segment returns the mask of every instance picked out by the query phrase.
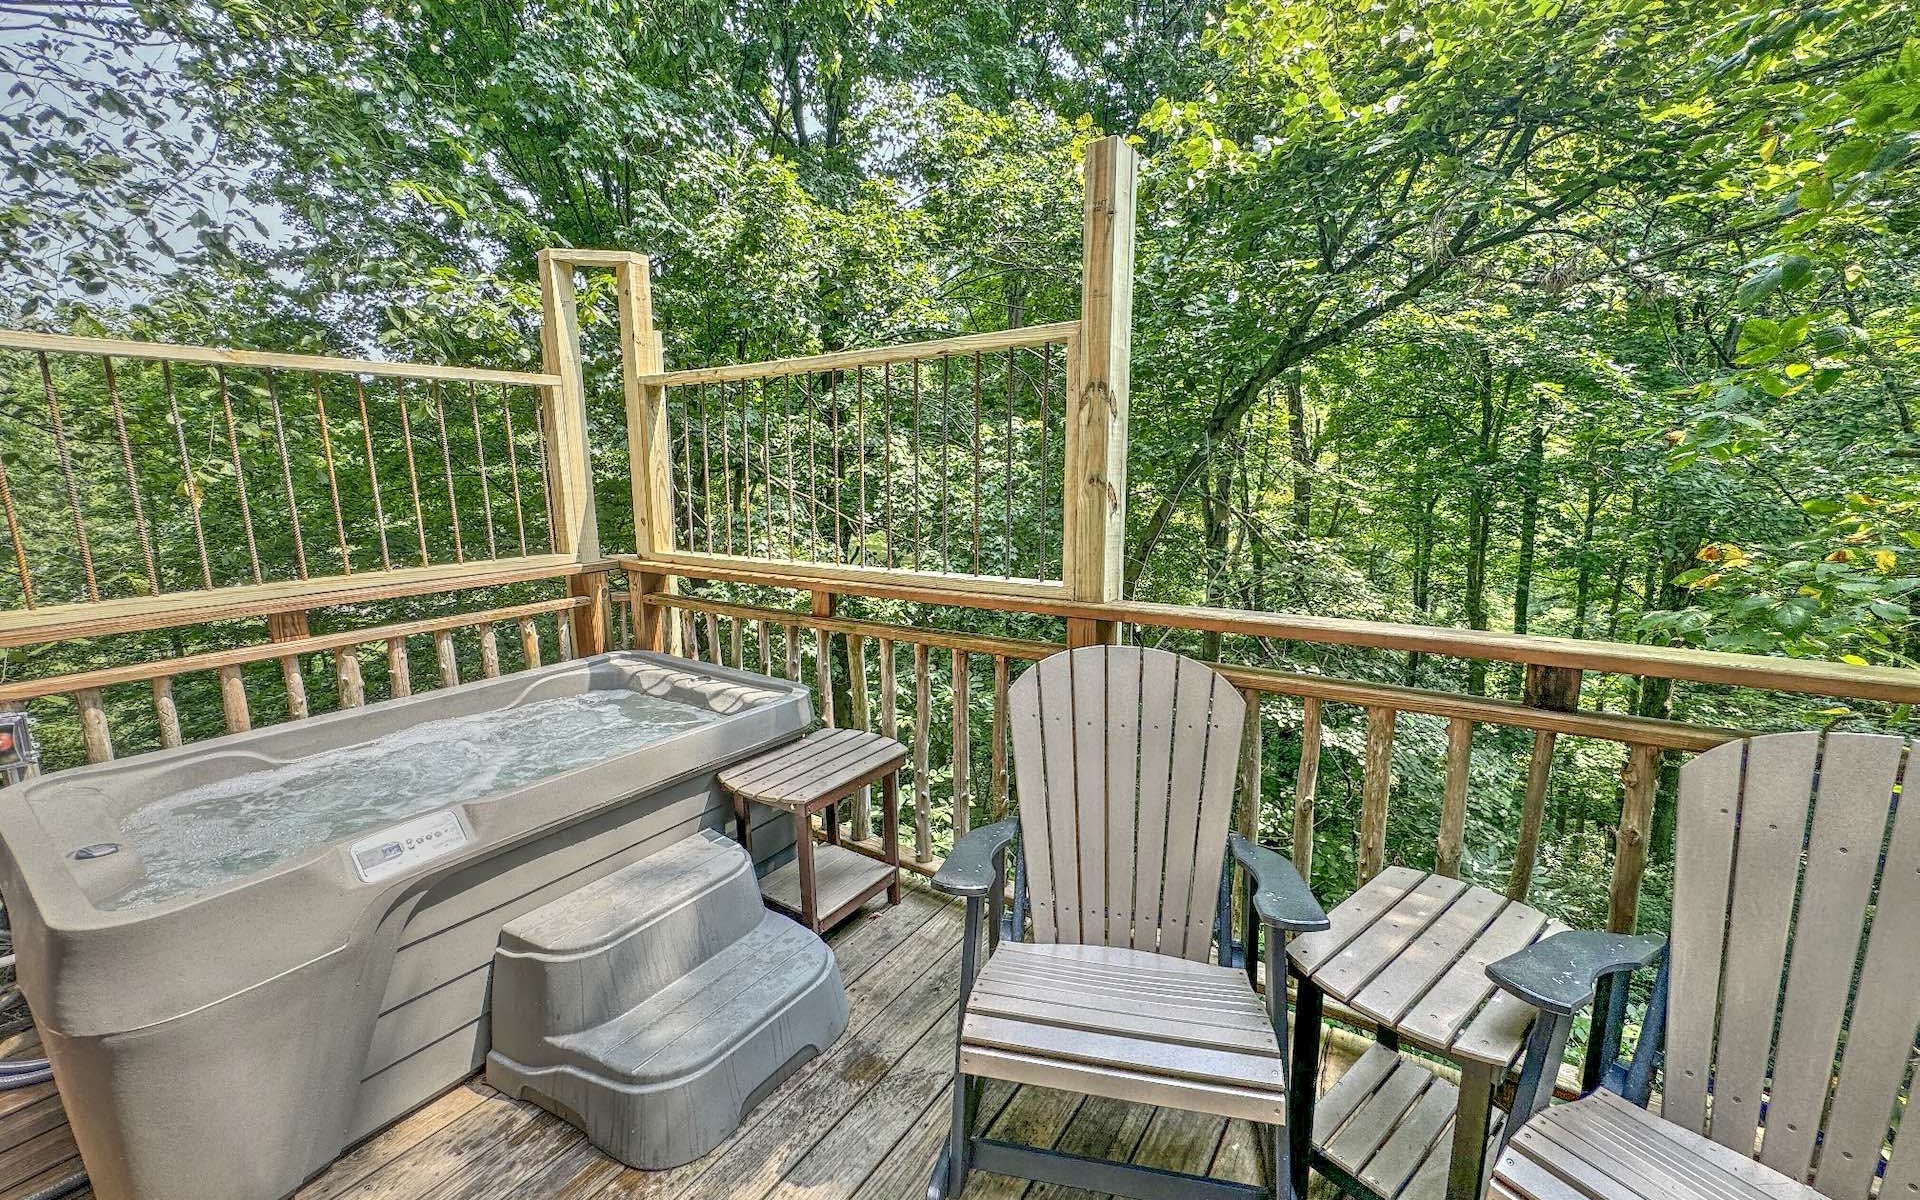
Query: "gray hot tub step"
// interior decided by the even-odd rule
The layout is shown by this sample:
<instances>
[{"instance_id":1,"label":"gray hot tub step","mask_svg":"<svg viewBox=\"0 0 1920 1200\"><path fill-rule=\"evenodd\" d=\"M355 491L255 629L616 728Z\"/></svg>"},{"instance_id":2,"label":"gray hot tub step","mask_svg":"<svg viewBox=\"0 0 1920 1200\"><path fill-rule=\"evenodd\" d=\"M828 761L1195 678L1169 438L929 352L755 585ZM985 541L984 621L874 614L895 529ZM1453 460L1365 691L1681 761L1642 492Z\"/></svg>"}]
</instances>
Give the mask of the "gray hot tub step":
<instances>
[{"instance_id":1,"label":"gray hot tub step","mask_svg":"<svg viewBox=\"0 0 1920 1200\"><path fill-rule=\"evenodd\" d=\"M504 930L496 960L490 1083L504 1093L543 1105L582 1128L596 1145L629 1165L656 1170L693 1160L724 1140L749 1108L797 1066L825 1049L846 1029L848 1001L832 953L818 937L785 917L763 910L745 851L708 831L515 920Z\"/></svg>"}]
</instances>

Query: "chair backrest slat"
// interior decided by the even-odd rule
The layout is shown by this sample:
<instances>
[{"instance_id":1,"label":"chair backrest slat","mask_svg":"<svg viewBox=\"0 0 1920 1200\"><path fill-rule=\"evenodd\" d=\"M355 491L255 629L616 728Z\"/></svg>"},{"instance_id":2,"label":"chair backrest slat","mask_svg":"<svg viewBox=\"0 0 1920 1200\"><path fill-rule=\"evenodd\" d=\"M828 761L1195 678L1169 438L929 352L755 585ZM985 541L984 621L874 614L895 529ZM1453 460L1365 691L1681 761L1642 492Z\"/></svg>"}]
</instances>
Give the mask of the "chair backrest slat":
<instances>
[{"instance_id":1,"label":"chair backrest slat","mask_svg":"<svg viewBox=\"0 0 1920 1200\"><path fill-rule=\"evenodd\" d=\"M1714 1063L1714 1086L1710 1133L1714 1141L1747 1155L1753 1152L1777 1007L1819 742L1818 734L1806 733L1754 740L1749 746L1736 839L1736 862L1727 920L1734 936L1728 939L1723 968L1720 1033Z\"/></svg>"},{"instance_id":2,"label":"chair backrest slat","mask_svg":"<svg viewBox=\"0 0 1920 1200\"><path fill-rule=\"evenodd\" d=\"M1888 803L1900 764L1901 744L1897 739L1834 733L1827 738L1806 854L1806 863L1779 1028L1761 1162L1791 1177L1805 1179L1809 1170L1824 1108L1888 815Z\"/></svg>"},{"instance_id":3,"label":"chair backrest slat","mask_svg":"<svg viewBox=\"0 0 1920 1200\"><path fill-rule=\"evenodd\" d=\"M1840 1066L1814 1182L1818 1190L1839 1200L1863 1200L1868 1195L1888 1132L1889 1120L1912 1057L1916 1028L1920 1026L1920 803L1901 803L1883 857L1874 912ZM1906 772L1909 780L1917 778L1908 747ZM1920 1131L1920 1123L1910 1123L1910 1131Z\"/></svg>"},{"instance_id":4,"label":"chair backrest slat","mask_svg":"<svg viewBox=\"0 0 1920 1200\"><path fill-rule=\"evenodd\" d=\"M1227 680L1200 663L1161 651L1129 647L1098 646L1052 655L1025 673L1008 692L1021 820L1036 940L1133 947L1204 961L1230 814L1245 708Z\"/></svg>"},{"instance_id":5,"label":"chair backrest slat","mask_svg":"<svg viewBox=\"0 0 1920 1200\"><path fill-rule=\"evenodd\" d=\"M1705 752L1681 770L1663 1116L1841 1200L1865 1200L1875 1177L1920 1020L1920 814L1896 804L1908 749L1903 739L1881 735L1796 733L1762 736Z\"/></svg>"},{"instance_id":6,"label":"chair backrest slat","mask_svg":"<svg viewBox=\"0 0 1920 1200\"><path fill-rule=\"evenodd\" d=\"M1732 876L1735 829L1746 744L1732 743L1697 756L1682 768L1676 818L1676 868L1670 933L1672 948L1662 1115L1697 1133L1706 1130L1708 1084L1718 1008L1727 905Z\"/></svg>"}]
</instances>

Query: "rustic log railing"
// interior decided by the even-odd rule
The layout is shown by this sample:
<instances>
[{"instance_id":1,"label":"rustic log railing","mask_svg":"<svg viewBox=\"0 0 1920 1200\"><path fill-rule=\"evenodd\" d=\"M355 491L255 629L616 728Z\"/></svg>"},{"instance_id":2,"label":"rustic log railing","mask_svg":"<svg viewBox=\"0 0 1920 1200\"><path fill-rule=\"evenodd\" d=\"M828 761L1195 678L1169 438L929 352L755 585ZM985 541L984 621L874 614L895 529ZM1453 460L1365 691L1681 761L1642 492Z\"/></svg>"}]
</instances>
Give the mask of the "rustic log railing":
<instances>
[{"instance_id":1,"label":"rustic log railing","mask_svg":"<svg viewBox=\"0 0 1920 1200\"><path fill-rule=\"evenodd\" d=\"M942 780L949 835L964 831L975 816L993 820L1009 811L1005 696L1008 677L1024 665L1062 648L1064 643L1003 637L819 614L819 603L804 611L633 589L614 594L615 604L672 613L685 653L722 665L765 670L813 685L822 720L906 736L912 753L903 838L912 832L904 857L920 871L938 867L932 830L937 778ZM1312 875L1318 766L1324 705L1350 705L1366 715L1359 856L1362 880L1381 869L1388 853L1387 822L1397 721L1401 715L1426 715L1447 721L1445 793L1432 856L1438 870L1453 875L1460 870L1469 804L1468 767L1476 728L1518 728L1534 735L1510 894L1523 898L1530 888L1551 764L1562 735L1616 744L1622 748L1623 800L1610 890L1609 925L1631 929L1636 919L1660 757L1669 752L1696 752L1743 735L1740 731L1627 715L1358 681L1223 662L1214 665L1236 684L1256 717L1270 698L1287 697L1300 702L1303 752L1293 786L1290 851L1303 872ZM1255 720L1242 747L1240 826L1249 836L1257 835L1255 805L1243 800L1263 793L1262 722ZM991 698L984 730L969 698L977 680ZM952 731L942 763L929 732L943 723ZM1849 692L1848 669L1839 667L1824 687ZM1203 608L1175 611L1189 628L1206 617ZM871 814L856 806L854 828L871 829ZM976 607L1008 611L1007 601L976 598ZM973 791L984 758L989 782L981 796ZM648 623L637 613L621 622L622 632ZM1902 681L1909 694L1920 695L1920 678ZM1795 670L1795 682L1811 687L1814 676ZM903 724L897 707L905 701L911 721ZM902 663L910 670L905 683L895 682ZM878 721L871 696L877 685L880 700ZM1406 627L1405 638L1422 637L1419 627ZM1685 672L1684 664L1669 663L1667 674ZM878 661L869 665L866 647L875 647ZM1139 624L1136 637L1160 627Z\"/></svg>"}]
</instances>

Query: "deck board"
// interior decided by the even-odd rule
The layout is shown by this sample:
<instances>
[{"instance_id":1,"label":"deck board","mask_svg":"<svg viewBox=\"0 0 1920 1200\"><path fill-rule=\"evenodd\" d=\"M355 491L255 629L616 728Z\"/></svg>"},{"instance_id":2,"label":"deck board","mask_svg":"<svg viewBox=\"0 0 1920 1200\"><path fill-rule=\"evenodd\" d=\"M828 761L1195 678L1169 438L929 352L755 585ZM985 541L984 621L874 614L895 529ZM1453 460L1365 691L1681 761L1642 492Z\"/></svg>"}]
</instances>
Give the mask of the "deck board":
<instances>
[{"instance_id":1,"label":"deck board","mask_svg":"<svg viewBox=\"0 0 1920 1200\"><path fill-rule=\"evenodd\" d=\"M577 1131L544 1111L506 1098L475 1077L358 1145L301 1189L296 1200L792 1200L918 1200L948 1127L962 909L913 884L897 909L876 902L829 937L849 991L849 1032L825 1055L802 1066L750 1114L740 1130L702 1160L669 1171L645 1172L627 1169L598 1152ZM1257 1178L1251 1128L1244 1123L992 1081L982 1097L982 1121L996 1137L1249 1180ZM50 1088L0 1094L0 1198L25 1195L79 1164ZM975 1173L964 1200L1087 1200L1092 1194Z\"/></svg>"}]
</instances>

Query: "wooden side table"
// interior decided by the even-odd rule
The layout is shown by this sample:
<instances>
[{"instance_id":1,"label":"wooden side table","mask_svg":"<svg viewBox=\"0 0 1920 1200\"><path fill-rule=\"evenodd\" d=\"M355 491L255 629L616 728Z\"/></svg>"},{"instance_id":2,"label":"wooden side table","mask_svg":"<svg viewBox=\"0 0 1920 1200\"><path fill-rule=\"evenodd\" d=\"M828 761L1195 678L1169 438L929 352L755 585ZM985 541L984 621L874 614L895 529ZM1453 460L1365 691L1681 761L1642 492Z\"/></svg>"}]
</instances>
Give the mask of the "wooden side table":
<instances>
[{"instance_id":1,"label":"wooden side table","mask_svg":"<svg viewBox=\"0 0 1920 1200\"><path fill-rule=\"evenodd\" d=\"M1287 951L1298 984L1294 1054L1293 1168L1302 1194L1309 1160L1349 1194L1391 1200L1477 1200L1505 1134L1495 1095L1516 1067L1536 1014L1517 997L1496 989L1486 966L1566 927L1529 906L1452 878L1396 866L1383 870L1330 913L1330 929L1294 938ZM1325 999L1330 998L1376 1022L1376 1043L1325 1095L1315 1096ZM1459 1068L1459 1085L1435 1073L1427 1060L1399 1053L1403 1043L1449 1061Z\"/></svg>"},{"instance_id":2,"label":"wooden side table","mask_svg":"<svg viewBox=\"0 0 1920 1200\"><path fill-rule=\"evenodd\" d=\"M749 804L756 803L788 811L794 818L795 859L762 879L762 894L769 903L797 917L807 928L820 933L850 915L873 896L884 890L891 905L900 902L898 826L898 770L907 758L907 748L891 738L858 730L825 729L719 772L718 782L732 794L739 841L752 855ZM840 839L838 802L876 782L881 783L883 798L882 839L888 857L882 862L844 847ZM816 848L811 837L811 816L824 810L827 841Z\"/></svg>"}]
</instances>

